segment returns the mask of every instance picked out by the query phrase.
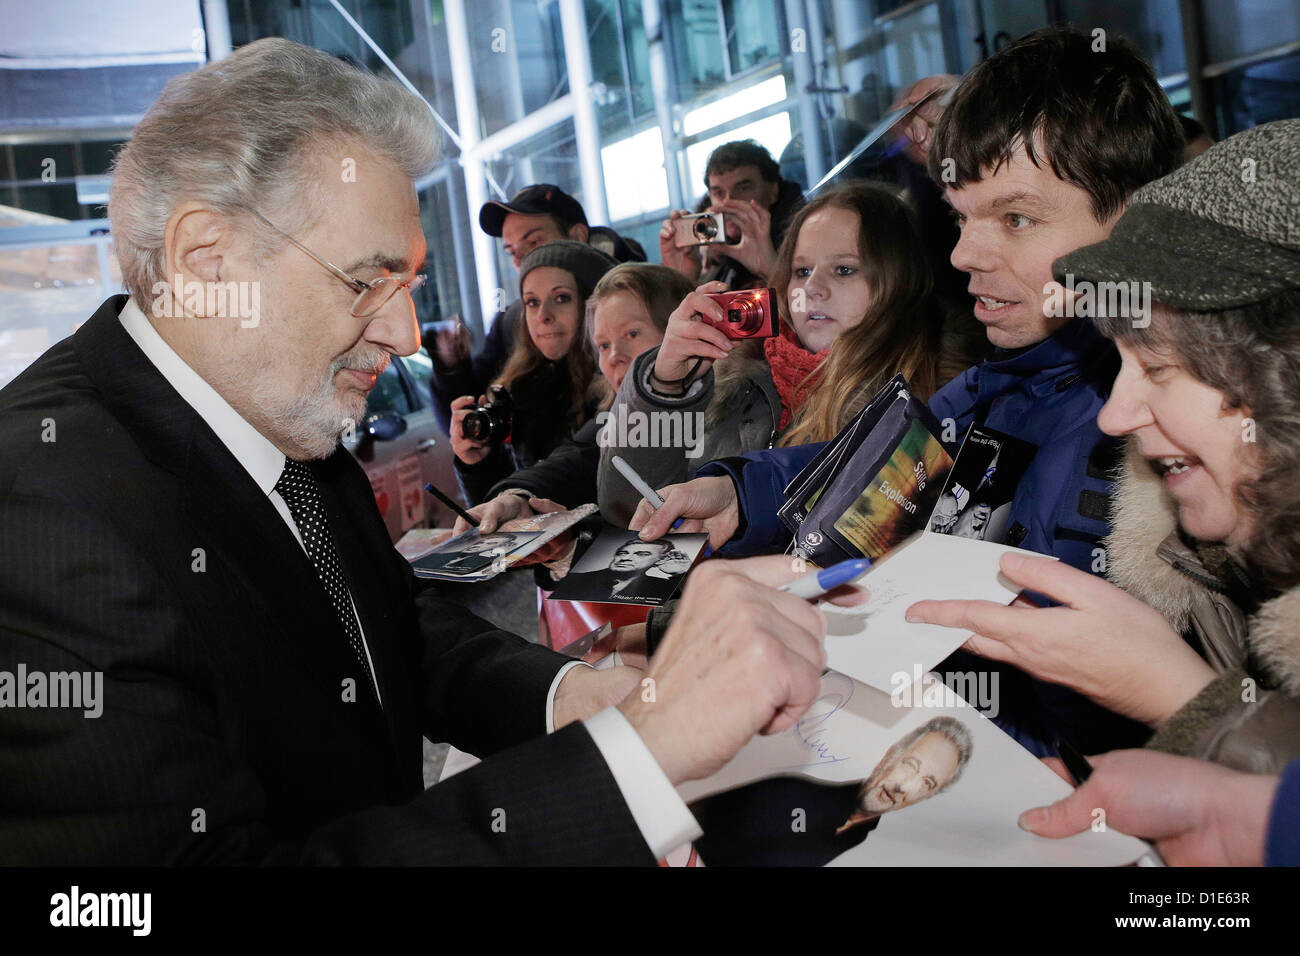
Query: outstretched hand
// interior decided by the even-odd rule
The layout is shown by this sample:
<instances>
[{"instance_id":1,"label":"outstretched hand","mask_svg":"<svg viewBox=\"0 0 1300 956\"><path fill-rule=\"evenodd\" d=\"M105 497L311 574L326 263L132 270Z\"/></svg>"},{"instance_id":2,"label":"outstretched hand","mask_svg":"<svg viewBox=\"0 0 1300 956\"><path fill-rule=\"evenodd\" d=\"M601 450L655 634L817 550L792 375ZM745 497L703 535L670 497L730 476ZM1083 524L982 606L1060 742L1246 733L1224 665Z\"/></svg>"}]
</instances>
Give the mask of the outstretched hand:
<instances>
[{"instance_id":1,"label":"outstretched hand","mask_svg":"<svg viewBox=\"0 0 1300 956\"><path fill-rule=\"evenodd\" d=\"M1008 553L1001 558L1001 571L1011 582L1059 601L1059 606L1042 608L1022 600L1009 607L989 601L959 600L918 602L909 608L906 619L972 631L965 648L990 659L1008 662L1038 678L1073 688L1114 712L1154 725L1174 713L1213 679L1214 673L1158 612L1107 581L1055 560Z\"/></svg>"},{"instance_id":2,"label":"outstretched hand","mask_svg":"<svg viewBox=\"0 0 1300 956\"><path fill-rule=\"evenodd\" d=\"M1020 818L1020 827L1041 836L1059 838L1085 831L1099 819L1098 810L1105 811L1105 825L1134 836L1154 841L1167 864L1189 866L1262 865L1270 806L1279 781L1277 777L1241 773L1207 762L1146 750L1124 750L1089 758L1094 772L1084 784L1058 803L1025 811Z\"/></svg>"}]
</instances>

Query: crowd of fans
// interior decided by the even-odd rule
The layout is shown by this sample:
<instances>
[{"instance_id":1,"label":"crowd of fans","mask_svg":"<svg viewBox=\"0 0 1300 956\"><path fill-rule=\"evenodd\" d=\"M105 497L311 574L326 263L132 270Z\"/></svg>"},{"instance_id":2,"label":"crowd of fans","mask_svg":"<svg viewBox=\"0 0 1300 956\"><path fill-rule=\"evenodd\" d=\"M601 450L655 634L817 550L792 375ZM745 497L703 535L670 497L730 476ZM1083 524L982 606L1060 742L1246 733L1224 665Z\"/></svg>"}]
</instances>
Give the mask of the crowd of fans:
<instances>
[{"instance_id":1,"label":"crowd of fans","mask_svg":"<svg viewBox=\"0 0 1300 956\"><path fill-rule=\"evenodd\" d=\"M790 538L776 515L781 488L897 373L959 437L973 421L1033 443L1038 451L1013 500L1009 542L1060 560L1022 561L1002 569L1029 594L1009 607L948 600L915 605L911 618L965 629L974 635L945 667L998 671L1003 697L998 723L1032 752L1050 758L1063 740L1089 754L1143 747L1097 760L1098 774L1065 804L1025 815L1021 825L1051 835L1077 831L1090 822L1081 807L1114 805L1115 824L1161 840L1176 861L1261 861L1270 811L1269 859L1296 861L1300 777L1300 536L1292 459L1300 443L1300 121L1275 122L1213 145L1199 124L1174 112L1144 57L1123 41L1097 53L1082 32L1049 27L1013 43L962 78L936 76L912 86L900 104L944 88L899 131L913 173L839 182L806 199L762 147L748 141L722 145L709 158L699 213L723 214L726 243L681 245L683 210L673 210L660 231L661 266L624 264L580 244L589 234L580 205L556 186L540 184L484 208L481 221L520 265L523 316L507 355L495 328L511 321L508 307L477 357L435 342L435 396L451 406L450 429L465 494L486 531L511 518L597 500L605 519L657 540L680 519L726 557L782 551ZM465 440L458 423L489 380L533 393L507 449ZM781 332L739 341L722 333L723 309L711 293L772 288ZM601 421L659 413L698 416L701 432L670 447L600 440ZM1150 290L1151 301L1116 313L1053 308L1053 298L1089 283L1123 283ZM668 607L620 637L624 657L651 656L673 613ZM959 228L948 266L929 252L948 224L935 220L935 194L942 194ZM666 499L656 512L610 463L619 454ZM943 294L952 267L970 276L964 307ZM1253 804L1233 807L1226 792L1255 792ZM1163 809L1157 794L1173 788L1180 806ZM1228 771L1272 778L1256 787Z\"/></svg>"}]
</instances>

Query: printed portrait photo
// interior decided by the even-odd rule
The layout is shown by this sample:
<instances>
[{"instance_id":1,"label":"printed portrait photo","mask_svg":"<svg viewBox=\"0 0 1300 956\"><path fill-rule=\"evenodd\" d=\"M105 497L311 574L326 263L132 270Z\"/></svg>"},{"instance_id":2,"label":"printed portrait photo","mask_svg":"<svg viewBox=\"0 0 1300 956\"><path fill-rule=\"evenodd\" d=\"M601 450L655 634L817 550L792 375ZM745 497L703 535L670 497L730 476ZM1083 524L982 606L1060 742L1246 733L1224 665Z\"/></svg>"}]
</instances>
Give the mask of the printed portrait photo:
<instances>
[{"instance_id":1,"label":"printed portrait photo","mask_svg":"<svg viewBox=\"0 0 1300 956\"><path fill-rule=\"evenodd\" d=\"M969 431L951 471L947 483L930 516L929 530L935 533L1000 543L1005 540L1015 490L1034 456L1037 446L979 426L973 426Z\"/></svg>"},{"instance_id":2,"label":"printed portrait photo","mask_svg":"<svg viewBox=\"0 0 1300 956\"><path fill-rule=\"evenodd\" d=\"M604 603L631 604L657 606L662 604L675 592L702 549L707 536L703 534L675 534L652 541L642 541L634 532L608 527L590 546L552 593L552 599Z\"/></svg>"},{"instance_id":3,"label":"printed portrait photo","mask_svg":"<svg viewBox=\"0 0 1300 956\"><path fill-rule=\"evenodd\" d=\"M963 722L948 716L936 717L909 731L889 747L866 779L844 783L822 783L801 777L783 776L769 778L699 800L690 807L705 834L696 843L705 866L822 866L864 841L885 814L897 812L942 794L959 781L973 751L972 733Z\"/></svg>"},{"instance_id":4,"label":"printed portrait photo","mask_svg":"<svg viewBox=\"0 0 1300 956\"><path fill-rule=\"evenodd\" d=\"M429 554L420 559L419 563L422 568L450 574L472 574L480 572L491 566L497 559L506 557L522 548L538 536L538 532L494 532L481 535L476 528L442 543Z\"/></svg>"}]
</instances>

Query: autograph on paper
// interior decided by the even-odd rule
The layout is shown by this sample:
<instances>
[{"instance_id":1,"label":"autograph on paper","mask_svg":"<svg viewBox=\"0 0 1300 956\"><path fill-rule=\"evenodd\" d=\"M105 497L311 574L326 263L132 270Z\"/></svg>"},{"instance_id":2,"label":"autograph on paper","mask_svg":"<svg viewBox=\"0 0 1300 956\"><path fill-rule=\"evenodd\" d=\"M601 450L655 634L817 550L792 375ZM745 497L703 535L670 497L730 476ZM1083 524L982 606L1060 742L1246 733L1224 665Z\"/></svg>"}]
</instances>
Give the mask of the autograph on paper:
<instances>
[{"instance_id":1,"label":"autograph on paper","mask_svg":"<svg viewBox=\"0 0 1300 956\"><path fill-rule=\"evenodd\" d=\"M792 729L796 741L814 757L809 763L800 764L784 769L791 770L837 763L851 759L849 755L842 756L836 755L825 738L829 730L828 723L832 717L846 706L854 693L854 681L844 675L831 673L823 678L824 693L809 708L805 714Z\"/></svg>"}]
</instances>

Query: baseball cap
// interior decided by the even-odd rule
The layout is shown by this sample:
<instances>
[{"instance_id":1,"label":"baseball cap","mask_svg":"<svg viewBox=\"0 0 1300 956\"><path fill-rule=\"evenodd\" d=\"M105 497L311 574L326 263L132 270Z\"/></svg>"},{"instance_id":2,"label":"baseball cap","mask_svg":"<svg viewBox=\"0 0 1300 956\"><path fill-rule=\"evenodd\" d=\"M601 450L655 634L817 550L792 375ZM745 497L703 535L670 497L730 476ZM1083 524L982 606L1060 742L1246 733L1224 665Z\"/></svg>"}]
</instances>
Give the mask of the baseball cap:
<instances>
[{"instance_id":1,"label":"baseball cap","mask_svg":"<svg viewBox=\"0 0 1300 956\"><path fill-rule=\"evenodd\" d=\"M1283 120L1258 126L1222 141L1177 170L1136 190L1108 239L1081 248L1056 260L1052 269L1058 281L1090 282L1149 283L1152 298L1173 308L1201 312L1215 312L1254 303L1288 289L1300 288L1300 120Z\"/></svg>"},{"instance_id":2,"label":"baseball cap","mask_svg":"<svg viewBox=\"0 0 1300 956\"><path fill-rule=\"evenodd\" d=\"M521 190L507 203L492 201L484 204L480 210L479 223L484 232L491 236L501 237L505 218L513 212L528 215L553 214L570 223L587 225L587 220L583 208L577 200L554 184L542 183L528 186Z\"/></svg>"}]
</instances>

